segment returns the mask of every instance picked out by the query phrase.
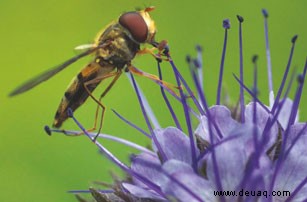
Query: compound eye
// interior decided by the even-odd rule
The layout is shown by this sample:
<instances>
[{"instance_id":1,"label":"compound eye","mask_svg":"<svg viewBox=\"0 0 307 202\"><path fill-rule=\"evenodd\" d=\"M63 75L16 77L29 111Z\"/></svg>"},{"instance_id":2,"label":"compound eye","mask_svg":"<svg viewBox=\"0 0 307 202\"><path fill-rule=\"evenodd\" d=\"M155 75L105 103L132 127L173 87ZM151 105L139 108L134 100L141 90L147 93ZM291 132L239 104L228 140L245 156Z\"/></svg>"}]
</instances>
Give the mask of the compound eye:
<instances>
[{"instance_id":1,"label":"compound eye","mask_svg":"<svg viewBox=\"0 0 307 202\"><path fill-rule=\"evenodd\" d=\"M119 21L120 25L121 25L129 31L133 38L135 40L140 43L144 43L146 41L148 33L148 28L146 23L143 18L139 13L135 12L127 12L129 13L124 13L124 14L120 16Z\"/></svg>"}]
</instances>

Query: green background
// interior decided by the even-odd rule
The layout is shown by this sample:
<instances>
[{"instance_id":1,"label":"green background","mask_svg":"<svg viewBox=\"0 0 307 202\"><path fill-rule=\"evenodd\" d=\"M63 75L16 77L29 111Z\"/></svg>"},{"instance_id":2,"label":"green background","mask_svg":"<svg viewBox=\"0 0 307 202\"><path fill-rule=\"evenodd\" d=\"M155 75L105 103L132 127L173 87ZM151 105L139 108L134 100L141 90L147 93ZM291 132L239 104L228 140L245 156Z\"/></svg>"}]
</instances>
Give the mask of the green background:
<instances>
[{"instance_id":1,"label":"green background","mask_svg":"<svg viewBox=\"0 0 307 202\"><path fill-rule=\"evenodd\" d=\"M114 0L110 1L100 0L77 1L69 0L62 1L58 0L39 1L35 0L22 1L14 0L0 0L0 38L1 52L0 67L1 71L0 104L0 201L75 201L74 196L67 193L68 190L87 189L96 180L111 182L109 171L120 173L107 159L98 154L97 149L86 137L71 138L56 134L50 137L44 133L43 126L52 123L54 114L66 87L72 78L91 58L82 59L52 79L29 92L13 98L8 98L7 94L19 84L37 74L75 55L74 47L83 44L91 43L97 32L123 12L133 10L137 7L156 6L156 10L152 14L158 29L157 40L167 39L171 48L171 53L177 66L191 84L185 59L186 54L195 54L194 47L196 43L204 47L205 80L204 84L209 103L214 103L224 34L221 24L224 18L230 18L232 27L229 31L229 41L226 57L224 86L232 98L232 102L237 101L238 85L232 77L232 73L238 73L239 62L238 49L238 23L235 15L240 14L245 18L243 26L244 60L246 84L252 86L252 65L250 61L253 54L259 54L260 89L261 97L267 104L267 86L265 48L263 26L262 8L267 8L270 14L269 25L274 82L276 90L288 59L291 44L290 39L295 34L300 34L292 65L301 70L307 56L307 31L306 27L307 15L307 4L305 0L288 1L272 0L251 1L237 0L212 0L168 1L156 0L146 1L136 0L126 1ZM122 77L103 101L108 108L115 109L131 121L144 128L145 126L135 94L126 77ZM148 140L117 118L109 109L104 123L103 132L135 141L145 146L149 144ZM148 98L162 126L165 127L173 124L160 95L158 86L143 78L137 78ZM89 100L75 115L88 128L92 126L96 104ZM134 150L109 141L102 141L104 145L122 160L128 163L128 157ZM135 59L133 64L147 72L156 73L155 61L149 56L142 56ZM305 86L301 108L301 120L306 121L307 117L306 108L307 90ZM165 80L175 83L170 66L163 63L163 68ZM181 106L172 99L176 111L183 121ZM67 129L77 129L70 119L63 126Z\"/></svg>"}]
</instances>

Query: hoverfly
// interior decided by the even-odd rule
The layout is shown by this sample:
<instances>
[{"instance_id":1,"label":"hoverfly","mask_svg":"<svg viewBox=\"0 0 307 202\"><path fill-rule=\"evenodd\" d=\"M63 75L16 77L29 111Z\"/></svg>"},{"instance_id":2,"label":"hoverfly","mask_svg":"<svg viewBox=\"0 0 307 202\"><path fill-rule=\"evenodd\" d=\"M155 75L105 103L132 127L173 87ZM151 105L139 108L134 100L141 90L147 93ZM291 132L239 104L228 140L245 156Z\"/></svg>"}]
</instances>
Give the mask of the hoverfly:
<instances>
[{"instance_id":1,"label":"hoverfly","mask_svg":"<svg viewBox=\"0 0 307 202\"><path fill-rule=\"evenodd\" d=\"M101 102L102 99L112 87L121 74L124 69L140 75L143 74L132 67L131 62L136 55L136 54L149 53L153 54L152 49L140 49L140 44L150 44L154 47L152 48L159 47L161 43L157 43L154 38L156 33L156 29L154 21L150 17L149 12L153 10L153 6L142 10L123 13L116 22L113 22L98 36L93 45L89 46L86 51L47 71L33 78L10 93L9 96L14 96L26 92L39 84L47 80L81 58L94 53L94 60L84 67L73 80L65 92L63 97L56 112L53 124L53 127L60 128L62 124L68 117L67 111L69 108L73 111L77 110L90 96L98 104L93 131L95 130L99 105L102 109L101 121L99 131L101 131L103 115L105 111L105 107ZM113 77L113 79L97 100L92 94L92 93L99 83L109 77ZM153 75L145 74L144 76L157 81L163 82Z\"/></svg>"}]
</instances>

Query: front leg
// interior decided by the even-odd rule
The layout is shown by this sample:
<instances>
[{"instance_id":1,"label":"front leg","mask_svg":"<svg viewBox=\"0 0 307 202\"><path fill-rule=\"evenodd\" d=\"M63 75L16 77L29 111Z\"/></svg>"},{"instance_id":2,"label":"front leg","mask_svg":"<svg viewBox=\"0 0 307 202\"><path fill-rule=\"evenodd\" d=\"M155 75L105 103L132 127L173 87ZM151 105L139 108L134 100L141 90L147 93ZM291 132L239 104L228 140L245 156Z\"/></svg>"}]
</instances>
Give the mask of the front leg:
<instances>
[{"instance_id":1,"label":"front leg","mask_svg":"<svg viewBox=\"0 0 307 202\"><path fill-rule=\"evenodd\" d=\"M169 61L169 59L167 58L161 57L166 55L163 53L166 51L168 51L167 42L166 40L163 40L159 43L155 41L154 41L150 44L154 47L150 48L146 48L146 47L142 49L137 52L138 55L146 54L150 54L151 55L159 61L165 60L163 61ZM155 51L158 50L158 52L156 55Z\"/></svg>"}]
</instances>

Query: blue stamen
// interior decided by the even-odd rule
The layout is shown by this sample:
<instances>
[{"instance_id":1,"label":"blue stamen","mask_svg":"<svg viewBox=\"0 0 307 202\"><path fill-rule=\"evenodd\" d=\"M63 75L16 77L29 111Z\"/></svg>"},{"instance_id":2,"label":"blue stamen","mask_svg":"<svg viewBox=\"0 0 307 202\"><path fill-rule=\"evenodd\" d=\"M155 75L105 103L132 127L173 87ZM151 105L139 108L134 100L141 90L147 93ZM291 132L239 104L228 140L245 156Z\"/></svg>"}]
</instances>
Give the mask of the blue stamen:
<instances>
[{"instance_id":1,"label":"blue stamen","mask_svg":"<svg viewBox=\"0 0 307 202\"><path fill-rule=\"evenodd\" d=\"M247 92L253 97L255 97L255 98L258 103L266 112L270 113L269 109L255 96L253 90L250 90L247 86L242 83L238 77L234 74L233 75L234 77L239 84L239 85L243 87L243 89Z\"/></svg>"},{"instance_id":2,"label":"blue stamen","mask_svg":"<svg viewBox=\"0 0 307 202\"><path fill-rule=\"evenodd\" d=\"M296 137L295 137L291 143L290 147L284 152L284 158L288 158L287 157L292 149L295 145L296 143L299 139L305 132L305 131L307 128L307 123L305 123L303 127L298 133Z\"/></svg>"},{"instance_id":3,"label":"blue stamen","mask_svg":"<svg viewBox=\"0 0 307 202\"><path fill-rule=\"evenodd\" d=\"M91 193L91 191L89 190L69 190L68 193L78 194L79 193ZM112 190L95 190L101 193L105 193L105 194L109 193L113 193L116 191Z\"/></svg>"},{"instance_id":4,"label":"blue stamen","mask_svg":"<svg viewBox=\"0 0 307 202\"><path fill-rule=\"evenodd\" d=\"M239 40L240 58L240 80L243 84L244 83L243 70L243 53L242 30L242 24L244 20L242 16L237 15L237 18L239 22ZM244 123L245 121L245 108L244 95L244 91L242 86L240 86L240 104L241 114L240 119L241 117L241 122Z\"/></svg>"},{"instance_id":5,"label":"blue stamen","mask_svg":"<svg viewBox=\"0 0 307 202\"><path fill-rule=\"evenodd\" d=\"M185 57L187 58L186 60L189 65L190 72L195 85L197 90L198 97L198 101L201 105L203 103L201 99L201 97L203 93L202 83L200 79L201 76L199 76L199 70L203 69L201 68L203 67L199 66L200 64L197 60L199 59L193 59L193 62L189 56ZM202 72L201 70L200 72ZM203 106L202 107L203 109Z\"/></svg>"},{"instance_id":6,"label":"blue stamen","mask_svg":"<svg viewBox=\"0 0 307 202\"><path fill-rule=\"evenodd\" d=\"M68 117L73 118L73 111L70 107L69 109L68 107L67 112Z\"/></svg>"},{"instance_id":7,"label":"blue stamen","mask_svg":"<svg viewBox=\"0 0 307 202\"><path fill-rule=\"evenodd\" d=\"M276 111L273 115L273 117L270 116L267 121L265 126L263 130L262 137L262 143L260 144L264 145L267 141L269 137L265 134L269 134L269 132L273 126L276 122L278 118L279 114L281 111L290 91L295 75L295 71L294 71L291 76L290 80L283 98L278 107Z\"/></svg>"},{"instance_id":8,"label":"blue stamen","mask_svg":"<svg viewBox=\"0 0 307 202\"><path fill-rule=\"evenodd\" d=\"M210 114L208 105L206 100L204 91L201 89L201 85L199 81L198 83L198 80L194 70L196 69L191 66L191 62L190 64L191 74L192 74L193 80L197 90L199 97L200 103L202 103L202 108L204 108L206 112L208 120L211 117ZM219 138L223 138L221 131L214 120L211 120L212 123L217 132ZM187 56L187 61L189 61L188 57Z\"/></svg>"},{"instance_id":9,"label":"blue stamen","mask_svg":"<svg viewBox=\"0 0 307 202\"><path fill-rule=\"evenodd\" d=\"M254 124L253 128L254 142L255 148L258 148L258 141L257 136L258 138L257 121L257 101L258 88L257 81L258 77L257 66L257 62L258 56L256 55L254 55L252 59L252 61L254 65L254 74L253 95L253 124ZM254 155L260 155L260 153L256 154ZM258 160L256 162L258 165Z\"/></svg>"},{"instance_id":10,"label":"blue stamen","mask_svg":"<svg viewBox=\"0 0 307 202\"><path fill-rule=\"evenodd\" d=\"M155 153L150 150L135 143L118 137L110 135L104 134L100 134L99 133L98 138L101 138L113 141L118 143L123 144L130 147L154 156L156 155ZM80 131L66 131L54 129L50 129L49 127L51 133L52 132L59 133L63 134L63 133L68 136L76 136L80 135ZM93 138L97 136L97 134L95 133L87 133Z\"/></svg>"},{"instance_id":11,"label":"blue stamen","mask_svg":"<svg viewBox=\"0 0 307 202\"><path fill-rule=\"evenodd\" d=\"M177 128L182 131L182 129L178 119L168 99L165 93L164 87L160 86L161 93L166 104L169 110L174 121ZM163 80L162 75L161 67L160 66L160 62L157 62L158 71L159 75L159 79L162 80Z\"/></svg>"},{"instance_id":12,"label":"blue stamen","mask_svg":"<svg viewBox=\"0 0 307 202\"><path fill-rule=\"evenodd\" d=\"M276 169L274 170L273 177L271 181L271 185L270 188L273 189L276 179L278 173L283 162L282 160L284 159L284 153L288 137L290 128L290 126L294 123L295 117L297 113L298 107L300 100L304 82L300 82L299 85L298 89L297 89L295 98L293 103L289 120L288 125L284 133L283 139L282 142L282 151L277 162ZM305 78L307 70L307 59L304 68L304 70L302 75L303 79L302 80Z\"/></svg>"},{"instance_id":13,"label":"blue stamen","mask_svg":"<svg viewBox=\"0 0 307 202\"><path fill-rule=\"evenodd\" d=\"M249 181L252 176L253 171L259 167L259 159L262 153L262 144L259 143L258 136L257 117L257 78L258 80L257 63L258 57L259 56L255 55L252 57L252 61L254 65L254 71L253 96L253 115L252 119L253 123L253 139L255 151L251 156L249 161L247 164L243 179L241 183L240 187L245 187L247 182Z\"/></svg>"},{"instance_id":14,"label":"blue stamen","mask_svg":"<svg viewBox=\"0 0 307 202\"><path fill-rule=\"evenodd\" d=\"M305 77L306 77L307 65L307 59L306 62L304 69L303 74L299 75L298 78L299 87L294 100L293 105L293 109L290 116L289 122L289 126L293 124L294 124L298 110L300 102L303 89Z\"/></svg>"},{"instance_id":15,"label":"blue stamen","mask_svg":"<svg viewBox=\"0 0 307 202\"><path fill-rule=\"evenodd\" d=\"M279 102L280 97L284 87L289 71L293 56L295 45L296 40L298 36L296 35L291 39L292 45L289 58L288 61L284 74L282 81L280 86L274 103L272 109L272 113L274 114Z\"/></svg>"},{"instance_id":16,"label":"blue stamen","mask_svg":"<svg viewBox=\"0 0 307 202\"><path fill-rule=\"evenodd\" d=\"M293 198L297 195L299 191L301 191L304 186L306 185L307 181L307 177L305 177L301 182L294 190L295 191L292 191L290 196L284 201L287 202L291 202ZM305 197L304 202L306 202L307 198L306 199Z\"/></svg>"},{"instance_id":17,"label":"blue stamen","mask_svg":"<svg viewBox=\"0 0 307 202\"><path fill-rule=\"evenodd\" d=\"M215 179L215 183L218 191L222 191L223 189L220 174L219 172L217 160L215 150L213 147L211 152L212 156L212 161L214 173ZM215 144L214 143L213 139L214 140L213 136L211 120L210 113L207 114L208 118L208 123L209 135L211 144ZM223 202L226 202L224 195L220 196L220 200Z\"/></svg>"},{"instance_id":18,"label":"blue stamen","mask_svg":"<svg viewBox=\"0 0 307 202\"><path fill-rule=\"evenodd\" d=\"M139 86L135 80L136 85L138 88L139 94L142 100L142 102L144 106L144 108L147 113L147 115L154 127L155 128L161 128L161 127L155 115L146 98L144 94ZM128 74L127 72L126 74L127 76L130 81L131 85L133 86L131 79Z\"/></svg>"},{"instance_id":19,"label":"blue stamen","mask_svg":"<svg viewBox=\"0 0 307 202\"><path fill-rule=\"evenodd\" d=\"M197 54L197 59L199 66L196 71L197 71L198 78L200 85L201 92L198 93L202 93L204 92L203 81L203 60L202 53L203 51L201 46L199 45L196 46Z\"/></svg>"},{"instance_id":20,"label":"blue stamen","mask_svg":"<svg viewBox=\"0 0 307 202\"><path fill-rule=\"evenodd\" d=\"M205 114L202 108L202 107L195 97L195 96L185 80L180 73L174 63L169 55L168 54L169 60L169 61L172 67L176 77L177 75L178 77L182 83L184 87L187 91L189 95L193 101L195 105L199 111L201 115L204 115Z\"/></svg>"},{"instance_id":21,"label":"blue stamen","mask_svg":"<svg viewBox=\"0 0 307 202\"><path fill-rule=\"evenodd\" d=\"M233 140L237 138L239 138L239 136L238 135L234 135L232 136L226 137L215 143L211 144L209 144L211 145L207 148L198 156L197 161L201 160L204 156L211 152L212 152L212 150L221 145L229 141Z\"/></svg>"},{"instance_id":22,"label":"blue stamen","mask_svg":"<svg viewBox=\"0 0 307 202\"><path fill-rule=\"evenodd\" d=\"M268 19L268 13L266 9L262 9L262 11L264 18L264 24L265 36L266 52L267 64L268 80L269 88L269 92L273 92L273 84L272 69L271 58L269 42L268 31L268 22L267 17Z\"/></svg>"},{"instance_id":23,"label":"blue stamen","mask_svg":"<svg viewBox=\"0 0 307 202\"><path fill-rule=\"evenodd\" d=\"M191 148L192 167L196 173L197 171L197 163L196 158L197 160L196 153L196 149L193 132L192 129L191 121L189 112L188 107L186 102L186 98L184 94L182 89L180 88L179 90L184 112L187 126L188 130L189 137ZM178 86L181 86L181 79L180 79L178 70L176 68L175 64L170 60L172 65L176 80Z\"/></svg>"},{"instance_id":24,"label":"blue stamen","mask_svg":"<svg viewBox=\"0 0 307 202\"><path fill-rule=\"evenodd\" d=\"M142 99L140 95L139 90L137 86L134 78L132 74L133 73L130 73L130 77L132 81L134 88L136 92L139 103L141 107L141 109L143 113L144 118L151 133L151 136L155 144L156 145L160 155L163 162L167 161L168 159L163 150L154 132L149 120L145 109L143 103Z\"/></svg>"},{"instance_id":25,"label":"blue stamen","mask_svg":"<svg viewBox=\"0 0 307 202\"><path fill-rule=\"evenodd\" d=\"M228 29L230 29L230 24L229 19L225 19L224 21L223 19L223 28L225 29L224 40L223 48L222 53L221 61L220 65L220 69L218 85L217 92L216 105L220 105L221 90L222 86L223 75L224 67L225 56L226 52L227 44L228 33Z\"/></svg>"},{"instance_id":26,"label":"blue stamen","mask_svg":"<svg viewBox=\"0 0 307 202\"><path fill-rule=\"evenodd\" d=\"M146 178L140 175L132 170L118 159L108 150L97 141L94 141L95 144L99 149L102 153L104 153L107 158L117 165L117 166L130 175L141 181L158 194L164 197L165 197L164 193L161 191L160 187L152 182ZM71 117L74 121L87 137L93 141L94 140L86 130L78 121L73 115L73 111L70 109L68 109L69 117Z\"/></svg>"},{"instance_id":27,"label":"blue stamen","mask_svg":"<svg viewBox=\"0 0 307 202\"><path fill-rule=\"evenodd\" d=\"M196 199L197 201L202 202L203 200L188 187L183 183L179 181L173 176L166 171L162 169L155 164L149 161L147 161L144 159L139 159L139 162L137 162L147 166L142 166L144 167L148 166L146 167L155 168L157 170L159 170L167 177L174 182L181 188L186 191L189 195Z\"/></svg>"},{"instance_id":28,"label":"blue stamen","mask_svg":"<svg viewBox=\"0 0 307 202\"><path fill-rule=\"evenodd\" d=\"M140 132L146 136L150 138L151 138L151 135L146 132L142 129L131 122L129 121L117 112L115 110L111 109L115 114L116 116L120 118L120 119L126 123Z\"/></svg>"},{"instance_id":29,"label":"blue stamen","mask_svg":"<svg viewBox=\"0 0 307 202\"><path fill-rule=\"evenodd\" d=\"M253 123L254 125L258 124L256 122L256 116L257 118L256 112L257 96L258 92L257 88L258 90L257 83L257 62L258 56L256 55L254 55L252 59L252 61L254 65L254 76L253 93L253 103L254 107L253 112Z\"/></svg>"}]
</instances>

